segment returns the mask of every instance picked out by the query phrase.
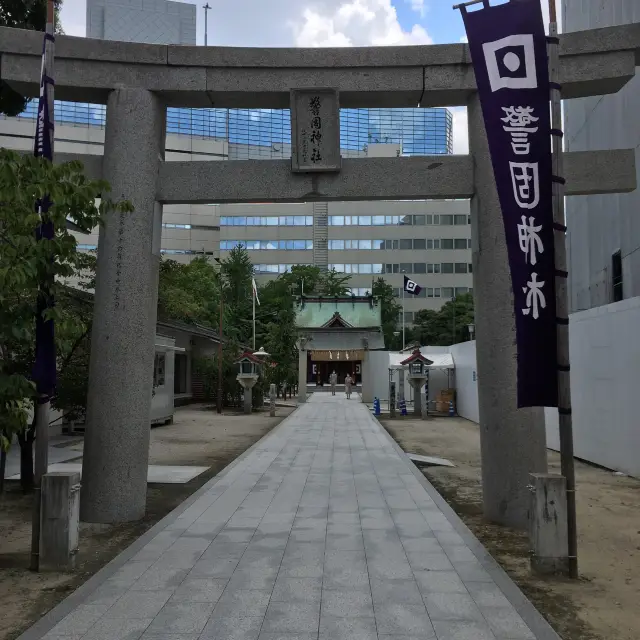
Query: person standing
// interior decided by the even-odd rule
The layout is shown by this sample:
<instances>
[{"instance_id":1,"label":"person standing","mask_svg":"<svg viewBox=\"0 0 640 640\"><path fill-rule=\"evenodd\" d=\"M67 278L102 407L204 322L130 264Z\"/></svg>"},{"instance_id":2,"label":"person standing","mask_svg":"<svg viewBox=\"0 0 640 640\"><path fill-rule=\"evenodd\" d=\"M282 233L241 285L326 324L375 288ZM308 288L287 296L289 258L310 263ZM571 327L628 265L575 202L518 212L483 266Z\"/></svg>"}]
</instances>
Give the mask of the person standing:
<instances>
[{"instance_id":1,"label":"person standing","mask_svg":"<svg viewBox=\"0 0 640 640\"><path fill-rule=\"evenodd\" d=\"M335 396L336 394L337 375L335 371L335 369L330 375L329 380L330 382L332 395Z\"/></svg>"},{"instance_id":2,"label":"person standing","mask_svg":"<svg viewBox=\"0 0 640 640\"><path fill-rule=\"evenodd\" d=\"M347 399L350 399L352 388L353 380L350 374L347 374L346 378L345 379L345 387L346 395Z\"/></svg>"}]
</instances>

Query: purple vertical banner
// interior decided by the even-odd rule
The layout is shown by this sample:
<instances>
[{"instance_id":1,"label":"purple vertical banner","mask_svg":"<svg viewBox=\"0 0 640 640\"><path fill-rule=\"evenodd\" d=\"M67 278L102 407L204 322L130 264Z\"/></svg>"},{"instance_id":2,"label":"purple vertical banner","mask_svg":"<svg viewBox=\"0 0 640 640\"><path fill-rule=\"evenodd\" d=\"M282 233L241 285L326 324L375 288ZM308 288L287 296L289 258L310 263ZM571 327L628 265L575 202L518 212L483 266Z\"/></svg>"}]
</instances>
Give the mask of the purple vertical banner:
<instances>
[{"instance_id":1,"label":"purple vertical banner","mask_svg":"<svg viewBox=\"0 0 640 640\"><path fill-rule=\"evenodd\" d=\"M47 401L53 393L56 385L56 364L55 331L53 320L45 320L43 314L55 304L53 295L50 289L52 277L48 274L42 274L40 290L38 294L36 318L36 338L35 357L32 375L38 393L43 401ZM47 89L49 84L53 84L53 79L48 76L45 60L46 41L54 42L54 36L45 32L43 47L39 103L33 155L53 161L52 141L54 124L50 118L51 109ZM42 219L36 230L37 241L54 239L54 224L46 217L51 203L46 195L42 201L36 202L36 208Z\"/></svg>"},{"instance_id":2,"label":"purple vertical banner","mask_svg":"<svg viewBox=\"0 0 640 640\"><path fill-rule=\"evenodd\" d=\"M557 368L555 276L552 189L552 162L550 136L549 80L546 42L540 0L513 0L509 3L492 6L485 0L480 10L461 8L468 39L504 223L514 298L517 342L518 407L557 406Z\"/></svg>"}]
</instances>

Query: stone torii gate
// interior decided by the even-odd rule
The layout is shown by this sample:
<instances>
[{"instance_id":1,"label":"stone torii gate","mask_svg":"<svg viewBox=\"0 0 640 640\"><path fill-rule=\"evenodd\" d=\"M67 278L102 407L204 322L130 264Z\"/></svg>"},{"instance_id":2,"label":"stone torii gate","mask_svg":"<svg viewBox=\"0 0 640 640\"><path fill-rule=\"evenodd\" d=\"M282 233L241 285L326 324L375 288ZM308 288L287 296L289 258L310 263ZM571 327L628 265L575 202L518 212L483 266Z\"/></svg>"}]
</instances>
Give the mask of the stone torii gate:
<instances>
[{"instance_id":1,"label":"stone torii gate","mask_svg":"<svg viewBox=\"0 0 640 640\"><path fill-rule=\"evenodd\" d=\"M103 177L111 183L114 197L129 199L135 207L133 215L110 216L100 234L83 473L81 518L91 522L118 522L139 519L145 512L150 410L162 210L163 203L264 202L471 198L478 374L485 516L500 522L522 526L526 523L529 473L547 471L543 409L517 409L514 315L503 226L468 47L463 44L405 47L321 49L263 49L146 45L59 36L56 40L56 99L107 104L104 156L80 156L90 177ZM411 107L468 106L471 155L400 158L343 159L340 171L329 174L293 173L289 160L218 162L164 162L165 107L290 108L290 89L331 88L339 91L341 107ZM640 58L640 23L561 35L560 77L564 100L619 91L633 77ZM624 192L636 188L633 149L564 154L568 195ZM40 33L3 28L0 32L1 78L26 95L38 96L42 39ZM71 159L70 155L56 154L56 162Z\"/></svg>"}]
</instances>

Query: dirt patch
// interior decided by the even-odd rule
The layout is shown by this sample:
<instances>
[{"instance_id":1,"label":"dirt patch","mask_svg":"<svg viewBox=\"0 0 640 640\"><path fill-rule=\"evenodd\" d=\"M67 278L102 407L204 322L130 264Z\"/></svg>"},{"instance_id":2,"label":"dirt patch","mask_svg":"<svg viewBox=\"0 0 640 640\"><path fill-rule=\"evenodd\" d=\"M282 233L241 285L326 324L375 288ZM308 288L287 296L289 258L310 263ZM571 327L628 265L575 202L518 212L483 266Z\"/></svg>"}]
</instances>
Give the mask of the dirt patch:
<instances>
[{"instance_id":1,"label":"dirt patch","mask_svg":"<svg viewBox=\"0 0 640 640\"><path fill-rule=\"evenodd\" d=\"M6 481L6 493L0 504L0 640L11 640L16 637L106 564L147 530L223 469L292 412L292 408L278 408L276 418L270 418L268 413L261 412L246 416L239 414L216 415L215 410L204 410L200 407L184 407L176 411L174 424L155 428L151 430L150 464L209 466L207 471L186 484L149 484L147 495L147 512L144 520L119 526L81 525L78 570L74 573L33 573L28 571L30 539L32 498L21 493L17 482ZM70 446L81 451L82 445L72 438Z\"/></svg>"},{"instance_id":2,"label":"dirt patch","mask_svg":"<svg viewBox=\"0 0 640 640\"><path fill-rule=\"evenodd\" d=\"M404 451L447 458L455 464L456 468L434 467L424 469L423 473L461 517L465 523L541 612L564 640L638 640L640 636L640 480L614 475L609 471L578 462L576 468L579 559L581 577L579 581L533 577L529 572L528 539L526 533L489 523L482 517L482 499L479 432L477 425L466 420L442 418L427 422L410 420L386 420L382 423ZM560 473L559 455L549 451L549 472Z\"/></svg>"}]
</instances>

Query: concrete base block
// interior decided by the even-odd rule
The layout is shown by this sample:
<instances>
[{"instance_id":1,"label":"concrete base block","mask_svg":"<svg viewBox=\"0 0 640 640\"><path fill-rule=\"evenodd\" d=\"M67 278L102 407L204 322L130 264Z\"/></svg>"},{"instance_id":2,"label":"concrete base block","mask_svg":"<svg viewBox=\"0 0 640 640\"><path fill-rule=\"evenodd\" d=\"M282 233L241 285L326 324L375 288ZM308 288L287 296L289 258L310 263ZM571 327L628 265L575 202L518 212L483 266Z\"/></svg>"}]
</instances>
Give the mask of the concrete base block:
<instances>
[{"instance_id":1,"label":"concrete base block","mask_svg":"<svg viewBox=\"0 0 640 640\"><path fill-rule=\"evenodd\" d=\"M66 571L75 569L76 556L78 549L80 472L52 472L44 475L42 479L41 525L40 548L40 569L45 570L61 570Z\"/></svg>"},{"instance_id":2,"label":"concrete base block","mask_svg":"<svg viewBox=\"0 0 640 640\"><path fill-rule=\"evenodd\" d=\"M567 525L566 484L565 477L555 474L531 474L530 542L531 546L531 570L538 574L559 574L568 575L569 569Z\"/></svg>"}]
</instances>

